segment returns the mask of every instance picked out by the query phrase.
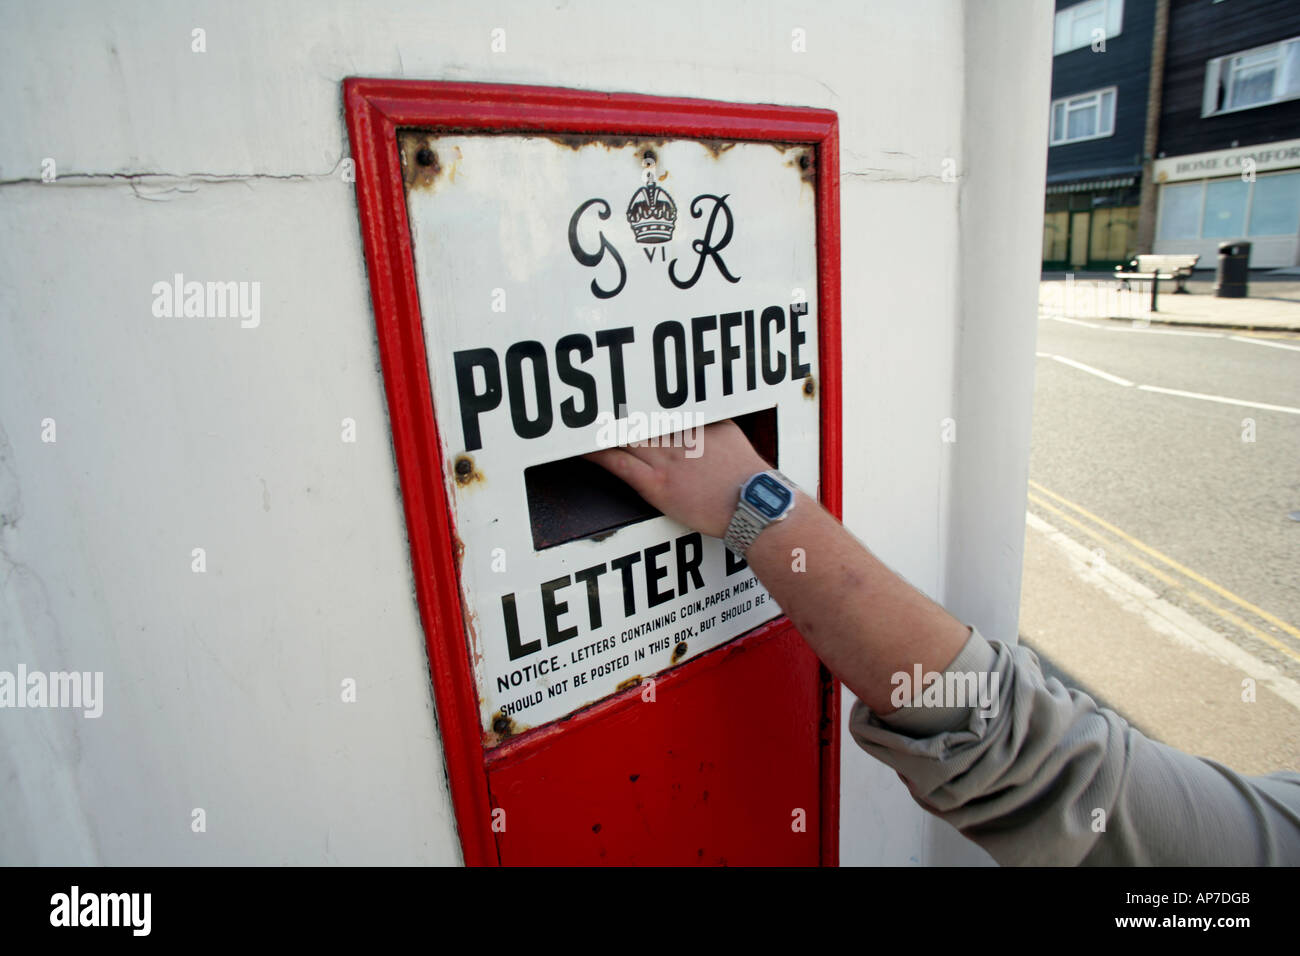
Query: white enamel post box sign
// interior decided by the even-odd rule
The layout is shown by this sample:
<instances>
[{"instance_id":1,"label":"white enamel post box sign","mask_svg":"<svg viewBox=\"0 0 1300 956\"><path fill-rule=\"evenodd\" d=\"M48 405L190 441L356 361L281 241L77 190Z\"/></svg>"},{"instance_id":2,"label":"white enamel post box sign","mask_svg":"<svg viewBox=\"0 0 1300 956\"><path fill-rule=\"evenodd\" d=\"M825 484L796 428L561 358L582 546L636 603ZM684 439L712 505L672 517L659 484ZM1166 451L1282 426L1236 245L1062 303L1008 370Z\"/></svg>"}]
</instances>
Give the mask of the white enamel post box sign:
<instances>
[{"instance_id":1,"label":"white enamel post box sign","mask_svg":"<svg viewBox=\"0 0 1300 956\"><path fill-rule=\"evenodd\" d=\"M703 453L701 425L738 418L775 466L815 497L819 472L816 198L806 147L750 142L405 131L399 141L429 372L460 563L460 583L485 741L489 744L551 722L706 652L781 614L749 569L716 539L695 533L658 513L580 455L635 440L676 440L686 455Z\"/></svg>"}]
</instances>

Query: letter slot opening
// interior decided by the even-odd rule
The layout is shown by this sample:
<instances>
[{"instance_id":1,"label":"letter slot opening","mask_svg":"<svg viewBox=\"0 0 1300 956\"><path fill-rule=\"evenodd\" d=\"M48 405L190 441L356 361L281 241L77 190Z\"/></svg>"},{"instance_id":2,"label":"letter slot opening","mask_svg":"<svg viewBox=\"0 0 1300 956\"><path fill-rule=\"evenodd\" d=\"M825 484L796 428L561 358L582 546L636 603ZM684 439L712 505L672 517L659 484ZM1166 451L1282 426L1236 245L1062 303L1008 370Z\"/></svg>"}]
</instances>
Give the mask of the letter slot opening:
<instances>
[{"instance_id":1,"label":"letter slot opening","mask_svg":"<svg viewBox=\"0 0 1300 956\"><path fill-rule=\"evenodd\" d=\"M541 550L579 539L611 533L620 528L661 515L631 488L601 467L579 456L527 467L524 476L534 548ZM769 408L733 418L763 459L774 467L779 467L776 410Z\"/></svg>"}]
</instances>

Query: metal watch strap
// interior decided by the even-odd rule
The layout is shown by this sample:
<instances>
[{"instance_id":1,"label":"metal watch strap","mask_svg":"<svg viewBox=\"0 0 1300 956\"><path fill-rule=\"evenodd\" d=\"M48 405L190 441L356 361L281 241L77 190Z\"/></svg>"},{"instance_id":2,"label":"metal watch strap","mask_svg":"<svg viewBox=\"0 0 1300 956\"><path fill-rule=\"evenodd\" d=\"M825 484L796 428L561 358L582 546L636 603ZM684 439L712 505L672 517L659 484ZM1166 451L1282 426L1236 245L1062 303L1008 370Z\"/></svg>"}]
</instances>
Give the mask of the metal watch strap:
<instances>
[{"instance_id":1,"label":"metal watch strap","mask_svg":"<svg viewBox=\"0 0 1300 956\"><path fill-rule=\"evenodd\" d=\"M738 503L724 538L724 542L727 548L740 557L744 557L758 535L763 530L772 522L766 520L741 498ZM769 469L766 473L776 476L781 482L792 490L796 488L793 482L777 469Z\"/></svg>"},{"instance_id":2,"label":"metal watch strap","mask_svg":"<svg viewBox=\"0 0 1300 956\"><path fill-rule=\"evenodd\" d=\"M727 548L737 555L743 557L758 535L767 526L747 504L739 502L725 535L724 542Z\"/></svg>"}]
</instances>

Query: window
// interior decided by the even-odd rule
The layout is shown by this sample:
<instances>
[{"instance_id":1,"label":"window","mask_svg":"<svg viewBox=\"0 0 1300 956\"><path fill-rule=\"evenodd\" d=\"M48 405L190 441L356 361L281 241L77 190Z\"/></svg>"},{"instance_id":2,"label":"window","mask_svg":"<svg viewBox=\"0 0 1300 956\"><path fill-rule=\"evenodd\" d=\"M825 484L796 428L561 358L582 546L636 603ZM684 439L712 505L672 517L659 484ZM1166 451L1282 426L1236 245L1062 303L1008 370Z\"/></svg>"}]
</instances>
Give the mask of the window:
<instances>
[{"instance_id":1,"label":"window","mask_svg":"<svg viewBox=\"0 0 1300 956\"><path fill-rule=\"evenodd\" d=\"M1093 262L1122 262L1137 250L1136 237L1139 207L1103 207L1093 210L1092 216L1089 260Z\"/></svg>"},{"instance_id":2,"label":"window","mask_svg":"<svg viewBox=\"0 0 1300 956\"><path fill-rule=\"evenodd\" d=\"M1241 179L1207 182L1201 234L1202 238L1215 238L1219 239L1238 238L1244 234L1245 215L1250 183Z\"/></svg>"},{"instance_id":3,"label":"window","mask_svg":"<svg viewBox=\"0 0 1300 956\"><path fill-rule=\"evenodd\" d=\"M1202 181L1188 184L1168 185L1161 187L1160 204L1160 219L1158 233L1159 239L1193 239L1199 236L1201 211L1204 187Z\"/></svg>"},{"instance_id":4,"label":"window","mask_svg":"<svg viewBox=\"0 0 1300 956\"><path fill-rule=\"evenodd\" d=\"M1295 236L1300 229L1300 172L1276 175L1261 175L1255 181L1251 207L1249 232L1251 236Z\"/></svg>"},{"instance_id":5,"label":"window","mask_svg":"<svg viewBox=\"0 0 1300 956\"><path fill-rule=\"evenodd\" d=\"M1050 142L1051 146L1109 136L1114 132L1116 90L1114 87L1053 101L1052 108Z\"/></svg>"},{"instance_id":6,"label":"window","mask_svg":"<svg viewBox=\"0 0 1300 956\"><path fill-rule=\"evenodd\" d=\"M1211 239L1231 239L1244 237L1295 236L1300 232L1300 172L1260 175L1253 183L1238 178L1171 184L1160 187L1158 240Z\"/></svg>"},{"instance_id":7,"label":"window","mask_svg":"<svg viewBox=\"0 0 1300 956\"><path fill-rule=\"evenodd\" d=\"M1052 262L1064 262L1067 256L1069 220L1071 214L1067 211L1046 212L1044 220L1044 235L1042 260Z\"/></svg>"},{"instance_id":8,"label":"window","mask_svg":"<svg viewBox=\"0 0 1300 956\"><path fill-rule=\"evenodd\" d=\"M1085 47L1091 47L1095 41L1120 35L1123 10L1123 0L1088 0L1057 12L1055 20L1054 55Z\"/></svg>"},{"instance_id":9,"label":"window","mask_svg":"<svg viewBox=\"0 0 1300 956\"><path fill-rule=\"evenodd\" d=\"M1202 115L1207 116L1257 107L1300 97L1300 36L1277 43L1210 60L1207 65Z\"/></svg>"}]
</instances>

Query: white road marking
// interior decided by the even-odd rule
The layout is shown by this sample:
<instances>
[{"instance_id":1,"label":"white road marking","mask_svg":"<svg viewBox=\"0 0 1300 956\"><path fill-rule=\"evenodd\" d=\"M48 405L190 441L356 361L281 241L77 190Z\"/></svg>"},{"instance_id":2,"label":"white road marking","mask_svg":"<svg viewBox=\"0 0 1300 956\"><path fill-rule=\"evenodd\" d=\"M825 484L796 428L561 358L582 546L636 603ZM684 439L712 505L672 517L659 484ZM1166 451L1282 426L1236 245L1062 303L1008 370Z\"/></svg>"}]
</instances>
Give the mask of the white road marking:
<instances>
[{"instance_id":1,"label":"white road marking","mask_svg":"<svg viewBox=\"0 0 1300 956\"><path fill-rule=\"evenodd\" d=\"M1136 324L1128 326L1118 325L1104 325L1061 316L1039 313L1038 318L1052 320L1102 331L1126 333L1137 333L1203 337L1224 338L1245 343L1296 351L1300 351L1300 345L1287 344L1249 336L1237 335L1220 332L1162 329L1146 327L1139 318L1127 320Z\"/></svg>"},{"instance_id":2,"label":"white road marking","mask_svg":"<svg viewBox=\"0 0 1300 956\"><path fill-rule=\"evenodd\" d=\"M1026 513L1028 528L1043 534L1067 556L1075 573L1082 579L1096 586L1123 607L1141 615L1153 629L1174 639L1177 643L1239 670L1270 689L1294 708L1300 711L1300 684L1229 639L1214 631L1186 612L1159 597L1144 585L1105 561L1098 562L1090 550L1031 512Z\"/></svg>"},{"instance_id":3,"label":"white road marking","mask_svg":"<svg viewBox=\"0 0 1300 956\"><path fill-rule=\"evenodd\" d=\"M1300 408L1252 401L1174 389L1151 385L1137 385L1138 390L1218 403L1300 415ZM1078 369L1124 387L1132 387L1136 383L1057 354L1036 351L1036 357L1051 359L1067 366Z\"/></svg>"},{"instance_id":4,"label":"white road marking","mask_svg":"<svg viewBox=\"0 0 1300 956\"><path fill-rule=\"evenodd\" d=\"M1139 390L1226 404L1300 415L1300 408L1262 403L1192 392L1147 385L1139 385Z\"/></svg>"},{"instance_id":5,"label":"white road marking","mask_svg":"<svg viewBox=\"0 0 1300 956\"><path fill-rule=\"evenodd\" d=\"M1262 346L1289 350L1296 351L1300 351L1300 345L1293 345L1267 340L1252 337L1236 335L1229 336L1229 338L1233 340Z\"/></svg>"},{"instance_id":6,"label":"white road marking","mask_svg":"<svg viewBox=\"0 0 1300 956\"><path fill-rule=\"evenodd\" d=\"M1094 375L1121 386L1131 387L1134 383L1126 379L1111 374L1062 356L1053 354L1049 356L1052 360Z\"/></svg>"}]
</instances>

